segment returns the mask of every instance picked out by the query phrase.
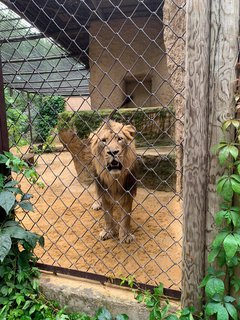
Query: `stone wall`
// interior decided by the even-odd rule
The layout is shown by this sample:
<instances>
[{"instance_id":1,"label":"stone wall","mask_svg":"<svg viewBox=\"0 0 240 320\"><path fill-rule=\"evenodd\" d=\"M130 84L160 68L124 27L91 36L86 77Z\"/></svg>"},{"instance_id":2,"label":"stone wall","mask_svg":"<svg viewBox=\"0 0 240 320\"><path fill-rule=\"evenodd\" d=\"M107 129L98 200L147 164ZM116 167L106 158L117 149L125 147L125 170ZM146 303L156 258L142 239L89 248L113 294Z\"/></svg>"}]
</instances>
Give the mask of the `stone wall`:
<instances>
[{"instance_id":1,"label":"stone wall","mask_svg":"<svg viewBox=\"0 0 240 320\"><path fill-rule=\"evenodd\" d=\"M165 48L163 40L163 26L159 18L152 17L151 19L147 18L136 18L132 20L114 20L107 23L98 21L92 22L89 30L90 34L89 57L90 55L90 91L92 108L119 108L125 99L127 94L133 91L133 99L134 103L130 107L144 107L165 105L169 104L174 93L168 83L167 58L165 55Z\"/></svg>"}]
</instances>

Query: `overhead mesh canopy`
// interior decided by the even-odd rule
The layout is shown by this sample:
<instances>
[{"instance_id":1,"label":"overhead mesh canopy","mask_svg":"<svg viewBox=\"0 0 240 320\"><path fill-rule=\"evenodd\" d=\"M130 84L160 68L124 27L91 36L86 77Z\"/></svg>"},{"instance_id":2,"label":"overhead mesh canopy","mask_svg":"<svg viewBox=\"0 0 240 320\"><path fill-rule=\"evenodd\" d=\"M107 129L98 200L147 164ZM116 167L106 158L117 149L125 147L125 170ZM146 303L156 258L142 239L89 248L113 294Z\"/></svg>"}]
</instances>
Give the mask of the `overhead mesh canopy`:
<instances>
[{"instance_id":1,"label":"overhead mesh canopy","mask_svg":"<svg viewBox=\"0 0 240 320\"><path fill-rule=\"evenodd\" d=\"M17 14L7 8L4 4L0 3L0 24L1 36L0 40L3 69L5 85L6 83L10 88L14 82L14 89L17 89L32 93L44 94L56 94L66 96L85 96L89 94L88 82L89 80L89 74L84 65L76 61L69 53L54 42L51 38L47 38L38 30Z\"/></svg>"}]
</instances>

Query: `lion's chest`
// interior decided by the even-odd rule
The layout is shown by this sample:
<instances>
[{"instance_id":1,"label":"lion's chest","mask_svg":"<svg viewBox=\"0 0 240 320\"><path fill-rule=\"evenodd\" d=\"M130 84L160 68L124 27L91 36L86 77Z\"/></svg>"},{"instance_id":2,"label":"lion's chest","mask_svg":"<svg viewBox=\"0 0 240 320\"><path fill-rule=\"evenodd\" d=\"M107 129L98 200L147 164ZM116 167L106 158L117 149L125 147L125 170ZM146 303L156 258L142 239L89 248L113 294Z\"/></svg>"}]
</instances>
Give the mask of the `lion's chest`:
<instances>
[{"instance_id":1,"label":"lion's chest","mask_svg":"<svg viewBox=\"0 0 240 320\"><path fill-rule=\"evenodd\" d=\"M124 194L127 194L132 196L133 198L136 194L136 180L135 175L133 175L130 171L124 178L120 179L115 179L112 177L107 178L109 179L103 179L107 177L105 176L104 178L100 176L101 177L97 177L96 184L98 190L101 195L108 198L109 201L114 202L121 200Z\"/></svg>"}]
</instances>

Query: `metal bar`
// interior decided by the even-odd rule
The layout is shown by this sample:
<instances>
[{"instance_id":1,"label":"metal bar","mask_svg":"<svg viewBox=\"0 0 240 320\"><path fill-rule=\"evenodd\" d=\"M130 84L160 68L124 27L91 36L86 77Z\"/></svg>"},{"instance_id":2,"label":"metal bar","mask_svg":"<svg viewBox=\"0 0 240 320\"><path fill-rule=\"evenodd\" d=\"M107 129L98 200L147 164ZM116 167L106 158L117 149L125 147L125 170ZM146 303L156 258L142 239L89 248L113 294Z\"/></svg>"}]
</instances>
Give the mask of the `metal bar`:
<instances>
[{"instance_id":1,"label":"metal bar","mask_svg":"<svg viewBox=\"0 0 240 320\"><path fill-rule=\"evenodd\" d=\"M16 42L20 42L28 40L36 40L41 39L46 37L42 34L37 34L39 35L27 35L19 37L14 37L4 38L0 40L0 44Z\"/></svg>"},{"instance_id":2,"label":"metal bar","mask_svg":"<svg viewBox=\"0 0 240 320\"><path fill-rule=\"evenodd\" d=\"M71 269L56 266L48 265L40 263L37 263L36 266L41 270L49 271L54 273L55 274L62 274L66 275L73 276L85 279L98 281L102 284L107 283L109 283L120 286L122 279L116 278L107 277L102 275ZM165 296L173 299L180 300L181 296L181 291L176 290L167 288L164 288L164 294ZM133 289L140 289L153 291L153 290L156 286L141 283L138 283L134 284ZM122 284L121 286L126 287L130 287L126 284Z\"/></svg>"},{"instance_id":3,"label":"metal bar","mask_svg":"<svg viewBox=\"0 0 240 320\"><path fill-rule=\"evenodd\" d=\"M68 73L69 75L69 70L70 69L66 70L61 69L56 71L55 70L51 70L51 72L47 71L39 71L38 70L37 75L45 74L49 74L49 73L53 74ZM88 74L87 70L83 67L85 66L81 66L81 68L73 69L71 69L71 73L73 72L86 71L87 75ZM13 73L5 72L4 73L5 78L7 76L13 76L18 75L18 72ZM27 72L27 71L25 72L21 72L21 76L26 75L31 75L32 77L32 71Z\"/></svg>"},{"instance_id":4,"label":"metal bar","mask_svg":"<svg viewBox=\"0 0 240 320\"><path fill-rule=\"evenodd\" d=\"M11 64L16 63L33 62L45 61L52 60L56 60L67 58L75 57L78 55L70 54L62 54L64 55L59 55L53 56L47 57L49 56L41 57L32 58L16 59L6 60L2 61L2 64L6 64L7 63Z\"/></svg>"},{"instance_id":5,"label":"metal bar","mask_svg":"<svg viewBox=\"0 0 240 320\"><path fill-rule=\"evenodd\" d=\"M3 77L2 70L1 55L0 58L0 153L2 153L5 151L9 151L8 131L7 126L6 110L5 105L4 92ZM5 165L0 164L0 174L5 174L3 175L8 176L10 173L9 169L7 169ZM6 214L4 210L0 206L0 222L4 221L6 217Z\"/></svg>"},{"instance_id":6,"label":"metal bar","mask_svg":"<svg viewBox=\"0 0 240 320\"><path fill-rule=\"evenodd\" d=\"M9 149L8 135L7 124L6 111L4 95L4 86L2 69L1 56L0 57L0 153L2 153L4 151L8 151Z\"/></svg>"}]
</instances>

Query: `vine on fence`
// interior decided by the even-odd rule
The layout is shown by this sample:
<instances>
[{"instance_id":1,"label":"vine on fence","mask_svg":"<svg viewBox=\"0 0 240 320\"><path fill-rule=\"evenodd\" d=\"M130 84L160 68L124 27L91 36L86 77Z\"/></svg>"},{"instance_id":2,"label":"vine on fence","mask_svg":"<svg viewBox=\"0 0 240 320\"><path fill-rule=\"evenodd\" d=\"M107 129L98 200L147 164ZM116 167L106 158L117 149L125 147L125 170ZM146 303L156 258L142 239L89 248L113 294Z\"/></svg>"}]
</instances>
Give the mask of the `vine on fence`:
<instances>
[{"instance_id":1,"label":"vine on fence","mask_svg":"<svg viewBox=\"0 0 240 320\"><path fill-rule=\"evenodd\" d=\"M220 209L215 215L215 223L218 229L217 234L211 245L211 250L208 257L210 267L206 276L203 280L201 286L205 288L206 302L205 310L206 318L214 315L218 320L227 320L230 318L235 320L239 319L238 314L239 304L233 296L239 293L240 289L240 279L236 274L240 264L240 204L236 196L240 194L240 155L239 151L240 141L240 121L236 119L224 121L222 128L224 138L220 143L215 146L214 151L218 157L219 162L226 172L218 179L216 189L217 193L221 196L222 200L220 205ZM236 141L229 141L227 134L233 132L233 129L236 133Z\"/></svg>"}]
</instances>

